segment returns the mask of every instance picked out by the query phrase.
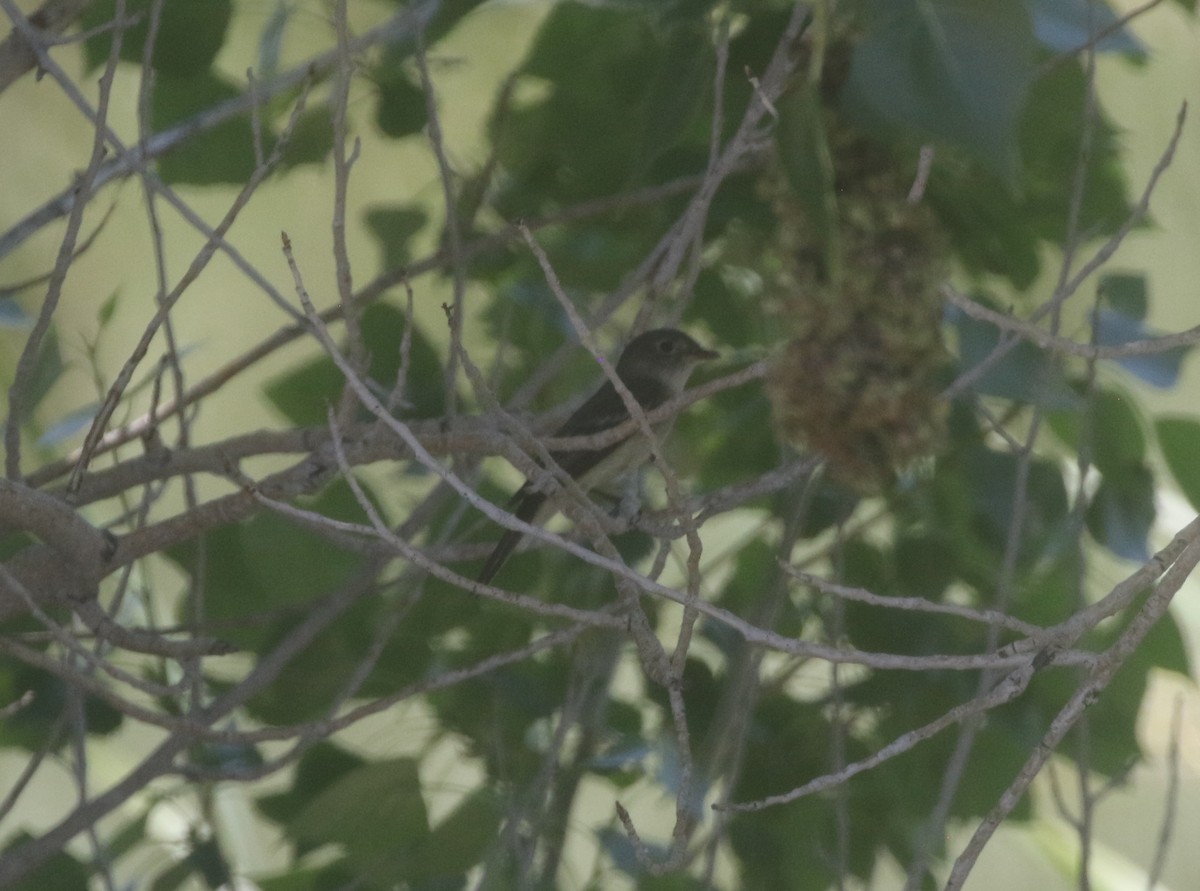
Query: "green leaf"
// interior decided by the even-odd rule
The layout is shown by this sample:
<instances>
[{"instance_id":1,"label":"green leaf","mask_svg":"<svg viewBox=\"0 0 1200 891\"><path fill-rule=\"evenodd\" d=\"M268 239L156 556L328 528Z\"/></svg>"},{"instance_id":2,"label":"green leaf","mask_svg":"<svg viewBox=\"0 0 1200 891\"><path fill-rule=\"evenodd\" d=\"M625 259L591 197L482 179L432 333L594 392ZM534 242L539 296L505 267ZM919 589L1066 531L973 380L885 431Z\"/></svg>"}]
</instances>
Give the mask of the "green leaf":
<instances>
[{"instance_id":1,"label":"green leaf","mask_svg":"<svg viewBox=\"0 0 1200 891\"><path fill-rule=\"evenodd\" d=\"M293 777L291 786L287 791L265 796L256 800L255 806L266 818L280 824L286 824L314 798L338 780L366 763L363 759L351 754L328 741L315 744L300 759ZM297 854L302 855L319 846L320 842L297 840Z\"/></svg>"},{"instance_id":2,"label":"green leaf","mask_svg":"<svg viewBox=\"0 0 1200 891\"><path fill-rule=\"evenodd\" d=\"M685 444L693 456L698 489L712 490L763 472L777 465L779 461L779 446L771 421L769 402L760 390L749 394L739 389L717 394L692 408L677 420L672 440Z\"/></svg>"},{"instance_id":3,"label":"green leaf","mask_svg":"<svg viewBox=\"0 0 1200 891\"><path fill-rule=\"evenodd\" d=\"M432 45L447 34L466 16L478 6L482 4L485 0L444 0L436 5L433 16L427 27L425 36L428 45Z\"/></svg>"},{"instance_id":4,"label":"green leaf","mask_svg":"<svg viewBox=\"0 0 1200 891\"><path fill-rule=\"evenodd\" d=\"M405 878L414 882L464 874L481 861L495 842L504 815L497 800L495 791L482 787L469 795L412 850L408 865L401 871Z\"/></svg>"},{"instance_id":5,"label":"green leaf","mask_svg":"<svg viewBox=\"0 0 1200 891\"><path fill-rule=\"evenodd\" d=\"M1144 273L1109 273L1102 276L1097 287L1097 295L1115 310L1125 316L1140 321L1145 319L1148 304L1146 277Z\"/></svg>"},{"instance_id":6,"label":"green leaf","mask_svg":"<svg viewBox=\"0 0 1200 891\"><path fill-rule=\"evenodd\" d=\"M233 8L232 0L168 0L162 4L151 65L159 75L186 79L207 71L222 48ZM124 13L132 25L124 30L120 54L122 60L138 63L142 61L149 31L152 0L126 0ZM89 71L107 62L112 47L112 28L105 28L84 42L85 60ZM82 29L88 30L111 24L115 20L116 0L97 0L86 5L80 19Z\"/></svg>"},{"instance_id":7,"label":"green leaf","mask_svg":"<svg viewBox=\"0 0 1200 891\"><path fill-rule=\"evenodd\" d=\"M718 269L706 268L699 273L693 292L691 311L695 318L704 322L710 332L719 332L719 343L737 348L756 347L769 341L769 332L761 314L755 310L753 298L758 296L762 281L751 271L725 265Z\"/></svg>"},{"instance_id":8,"label":"green leaf","mask_svg":"<svg viewBox=\"0 0 1200 891\"><path fill-rule=\"evenodd\" d=\"M330 358L321 356L302 365L297 369L269 382L264 389L267 398L294 424L305 426L324 426L327 422L327 407L337 402L345 380ZM385 393L395 385L401 362L401 346L407 322L403 313L389 304L377 303L367 308L360 319L363 339L370 354L368 377ZM443 413L444 395L440 361L432 346L418 327L414 328L405 391L409 405L405 416L436 417Z\"/></svg>"},{"instance_id":9,"label":"green leaf","mask_svg":"<svg viewBox=\"0 0 1200 891\"><path fill-rule=\"evenodd\" d=\"M1105 477L1093 495L1086 516L1088 529L1094 538L1119 557L1138 562L1149 560L1148 536L1156 516L1153 475L1147 467L1141 465L1122 469L1120 473Z\"/></svg>"},{"instance_id":10,"label":"green leaf","mask_svg":"<svg viewBox=\"0 0 1200 891\"><path fill-rule=\"evenodd\" d=\"M562 340L569 330L569 323L562 308L542 277L534 277L531 269L529 276L522 275L498 286L495 297L484 310L484 318L490 334L498 341L503 337L507 348L515 351L525 362L515 370L516 386L523 382L534 366Z\"/></svg>"},{"instance_id":11,"label":"green leaf","mask_svg":"<svg viewBox=\"0 0 1200 891\"><path fill-rule=\"evenodd\" d=\"M755 538L746 543L737 553L733 573L723 589L718 601L721 606L737 614L746 614L767 588L779 571L775 564L776 555L770 545L763 539ZM718 623L706 622L702 627L705 633L711 632L722 634L725 627Z\"/></svg>"},{"instance_id":12,"label":"green leaf","mask_svg":"<svg viewBox=\"0 0 1200 891\"><path fill-rule=\"evenodd\" d=\"M93 871L65 851L60 850L48 858L22 880L8 887L8 891L75 891L89 887L89 877ZM19 856L21 847L34 839L28 833L21 831L16 834L4 850L5 855Z\"/></svg>"},{"instance_id":13,"label":"green leaf","mask_svg":"<svg viewBox=\"0 0 1200 891\"><path fill-rule=\"evenodd\" d=\"M1073 537L1065 522L1068 512L1068 498L1061 471L1057 463L1047 460L1035 460L1029 466L1026 499L1018 515L1014 499L1018 477L1017 459L1013 455L977 445L966 449L954 463L955 469L963 478L966 515L955 519L954 524L944 527L948 534L967 536L987 549L987 554L997 562L1006 545L1012 523L1020 521L1022 559L1029 563L1051 558L1065 547L1063 536L1069 542ZM957 542L950 554L957 557L970 550L964 542ZM970 569L969 561L958 564L960 573ZM990 584L990 577L984 577L982 584Z\"/></svg>"},{"instance_id":14,"label":"green leaf","mask_svg":"<svg viewBox=\"0 0 1200 891\"><path fill-rule=\"evenodd\" d=\"M163 155L157 162L160 173L167 182L201 185L233 183L242 184L251 176L256 164L252 127L248 118L241 115L197 133ZM156 80L151 101L151 125L158 132L227 100L235 98L241 94L240 90L211 72L204 72L191 77L183 78L162 76Z\"/></svg>"},{"instance_id":15,"label":"green leaf","mask_svg":"<svg viewBox=\"0 0 1200 891\"><path fill-rule=\"evenodd\" d=\"M1023 174L1016 188L992 170L949 151L939 152L926 194L929 204L938 212L958 259L972 272L993 272L1023 289L1035 283L1047 244L1058 247L1068 238L1066 208L1070 203L1080 156L1080 133L1090 131L1089 158L1079 210L1078 230L1097 238L1114 233L1130 217L1130 208L1118 136L1113 124L1100 112L1089 124L1084 117L1093 106L1089 101L1086 73L1076 60L1058 64L1035 81L1020 119L1019 136Z\"/></svg>"},{"instance_id":16,"label":"green leaf","mask_svg":"<svg viewBox=\"0 0 1200 891\"><path fill-rule=\"evenodd\" d=\"M349 862L372 884L385 881L390 888L396 880L406 877L413 851L423 845L429 836L428 818L422 794L417 762L410 759L393 759L368 763L341 776L309 801L289 823L289 831L297 838L315 845L336 844L342 847Z\"/></svg>"},{"instance_id":17,"label":"green leaf","mask_svg":"<svg viewBox=\"0 0 1200 891\"><path fill-rule=\"evenodd\" d=\"M1171 389L1178 381L1183 360L1194 347L1185 345L1170 350L1142 355L1130 355L1116 359L1117 364L1140 379L1160 389ZM1096 343L1101 346L1115 346L1135 341L1151 339L1161 334L1138 320L1114 309L1102 308L1096 313L1095 334Z\"/></svg>"},{"instance_id":18,"label":"green leaf","mask_svg":"<svg viewBox=\"0 0 1200 891\"><path fill-rule=\"evenodd\" d=\"M707 27L702 20L685 20L670 30L665 46L660 49L654 73L648 78L646 95L642 105L641 143L638 153L638 162L641 170L649 169L656 159L675 146L696 118L711 87L715 58Z\"/></svg>"},{"instance_id":19,"label":"green leaf","mask_svg":"<svg viewBox=\"0 0 1200 891\"><path fill-rule=\"evenodd\" d=\"M59 346L58 336L55 330L51 329L46 334L35 362L33 373L29 380L25 395L24 408L27 417L34 408L38 406L62 376L66 369Z\"/></svg>"},{"instance_id":20,"label":"green leaf","mask_svg":"<svg viewBox=\"0 0 1200 891\"><path fill-rule=\"evenodd\" d=\"M428 213L423 209L411 206L397 206L393 207L377 207L366 211L365 220L368 228L379 242L382 249L384 267L391 269L404 267L412 260L413 253L410 246L415 238L429 221Z\"/></svg>"},{"instance_id":21,"label":"green leaf","mask_svg":"<svg viewBox=\"0 0 1200 891\"><path fill-rule=\"evenodd\" d=\"M120 292L114 291L104 302L101 306L97 314L98 324L101 332L107 327L115 313L118 303Z\"/></svg>"},{"instance_id":22,"label":"green leaf","mask_svg":"<svg viewBox=\"0 0 1200 891\"><path fill-rule=\"evenodd\" d=\"M281 165L285 170L306 164L319 164L328 157L333 145L333 131L330 109L322 104L307 109L302 113L291 133L290 139L284 147L281 159Z\"/></svg>"},{"instance_id":23,"label":"green leaf","mask_svg":"<svg viewBox=\"0 0 1200 891\"><path fill-rule=\"evenodd\" d=\"M150 891L172 891L185 886L185 882L193 876L199 877L207 888L214 889L229 887L232 883L232 871L216 837L201 838L193 838L191 848L183 859L173 865L159 875L150 887Z\"/></svg>"},{"instance_id":24,"label":"green leaf","mask_svg":"<svg viewBox=\"0 0 1200 891\"><path fill-rule=\"evenodd\" d=\"M376 124L385 135L395 138L399 138L421 132L426 123L428 110L424 90L410 79L403 66L407 53L392 48L372 73L379 94L376 109Z\"/></svg>"},{"instance_id":25,"label":"green leaf","mask_svg":"<svg viewBox=\"0 0 1200 891\"><path fill-rule=\"evenodd\" d=\"M267 877L256 877L255 882L262 891L324 891L328 888L337 887L336 880L332 882L325 881L331 872L330 867L315 868L292 869L283 874ZM348 877L344 877L340 880L344 884L355 880Z\"/></svg>"},{"instance_id":26,"label":"green leaf","mask_svg":"<svg viewBox=\"0 0 1200 891\"><path fill-rule=\"evenodd\" d=\"M1052 356L1033 344L1024 340L997 361L993 362L972 387L976 392L1041 406L1048 409L1078 409L1081 400L1067 383L1058 364ZM1000 330L991 323L973 319L953 309L949 315L958 331L961 368L965 371L987 361L1000 340Z\"/></svg>"},{"instance_id":27,"label":"green leaf","mask_svg":"<svg viewBox=\"0 0 1200 891\"><path fill-rule=\"evenodd\" d=\"M28 694L32 697L28 703L0 722L0 747L15 747L33 751L44 749L56 751L69 741L70 735L62 729L69 725L71 692L60 678L39 668L10 660L0 666L0 701L12 704ZM83 716L87 734L109 735L120 727L123 720L121 713L106 702L94 696L83 694Z\"/></svg>"},{"instance_id":28,"label":"green leaf","mask_svg":"<svg viewBox=\"0 0 1200 891\"><path fill-rule=\"evenodd\" d=\"M1159 446L1167 465L1180 489L1195 510L1200 511L1200 426L1200 422L1187 418L1159 418L1155 424Z\"/></svg>"},{"instance_id":29,"label":"green leaf","mask_svg":"<svg viewBox=\"0 0 1200 891\"><path fill-rule=\"evenodd\" d=\"M951 545L943 537L931 531L918 533L914 532L900 534L895 543L896 581L904 594L921 597L933 601L939 600L946 589L956 578L952 564L942 558Z\"/></svg>"},{"instance_id":30,"label":"green leaf","mask_svg":"<svg viewBox=\"0 0 1200 891\"><path fill-rule=\"evenodd\" d=\"M1139 647L1137 652L1155 667L1176 673L1195 682L1191 672L1188 646L1184 639L1180 625L1169 611L1150 630Z\"/></svg>"},{"instance_id":31,"label":"green leaf","mask_svg":"<svg viewBox=\"0 0 1200 891\"><path fill-rule=\"evenodd\" d=\"M109 855L114 861L129 853L145 841L147 836L146 827L148 820L148 814L143 812L123 825L105 839L106 849Z\"/></svg>"},{"instance_id":32,"label":"green leaf","mask_svg":"<svg viewBox=\"0 0 1200 891\"><path fill-rule=\"evenodd\" d=\"M271 629L260 622L264 614L295 619L309 602L343 582L358 563L359 557L336 548L326 539L276 514L264 511L240 526L221 527L207 534L201 542L191 542L170 551L169 556L184 570L203 580L203 601L207 618L222 625L221 637L248 649L257 649L271 636ZM346 484L338 481L325 489L317 498L302 500L303 505L326 516L348 520L361 518L361 510Z\"/></svg>"},{"instance_id":33,"label":"green leaf","mask_svg":"<svg viewBox=\"0 0 1200 891\"><path fill-rule=\"evenodd\" d=\"M287 26L293 21L296 10L285 0L276 0L270 16L260 33L256 75L264 81L274 78L279 72L283 40Z\"/></svg>"},{"instance_id":34,"label":"green leaf","mask_svg":"<svg viewBox=\"0 0 1200 891\"><path fill-rule=\"evenodd\" d=\"M513 177L506 194L516 200L504 203L503 211L510 216L527 216L541 212L549 197L557 204L608 195L636 181L643 138L641 128L630 125L631 115L640 116L648 92L647 73L658 70L664 47L645 18L610 5L556 4L543 23L522 71L525 75L543 80L549 88L544 100L536 104L513 109L499 138L498 158Z\"/></svg>"},{"instance_id":35,"label":"green leaf","mask_svg":"<svg viewBox=\"0 0 1200 891\"><path fill-rule=\"evenodd\" d=\"M1021 3L986 0L870 0L866 33L855 48L851 71L843 96L849 107L884 126L916 134L918 139L939 138L960 146L981 160L1007 182L1016 182L1020 166L1017 137L1018 117L1035 72L1034 39L1031 22Z\"/></svg>"},{"instance_id":36,"label":"green leaf","mask_svg":"<svg viewBox=\"0 0 1200 891\"><path fill-rule=\"evenodd\" d=\"M1013 603L1013 613L1023 620L1041 625L1051 625L1065 620L1079 608L1077 592L1083 564L1082 547L1080 543L1062 548L1054 559L1040 561L1032 566L1019 583Z\"/></svg>"},{"instance_id":37,"label":"green leaf","mask_svg":"<svg viewBox=\"0 0 1200 891\"><path fill-rule=\"evenodd\" d=\"M1123 474L1132 467L1140 466L1144 458L1146 444L1141 421L1134 402L1128 393L1114 388L1105 388L1096 393L1093 401L1092 442L1094 453L1094 462L1098 470L1106 476Z\"/></svg>"},{"instance_id":38,"label":"green leaf","mask_svg":"<svg viewBox=\"0 0 1200 891\"><path fill-rule=\"evenodd\" d=\"M836 282L840 280L841 262L834 170L826 135L823 110L820 98L814 86L810 85L805 88L792 90L778 102L779 120L775 135L780 159L790 187L800 200L824 256L826 281Z\"/></svg>"}]
</instances>

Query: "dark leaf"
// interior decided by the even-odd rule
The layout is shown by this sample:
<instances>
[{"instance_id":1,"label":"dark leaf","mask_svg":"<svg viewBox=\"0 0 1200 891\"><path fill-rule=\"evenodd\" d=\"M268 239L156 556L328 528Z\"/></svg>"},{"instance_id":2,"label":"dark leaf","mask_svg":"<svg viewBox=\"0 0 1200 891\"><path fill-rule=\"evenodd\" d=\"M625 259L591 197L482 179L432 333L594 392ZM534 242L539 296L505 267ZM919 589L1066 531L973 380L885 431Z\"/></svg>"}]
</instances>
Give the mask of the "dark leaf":
<instances>
[{"instance_id":1,"label":"dark leaf","mask_svg":"<svg viewBox=\"0 0 1200 891\"><path fill-rule=\"evenodd\" d=\"M1097 292L1101 299L1118 313L1138 322L1144 321L1148 305L1146 276L1140 273L1108 273L1103 275L1097 287Z\"/></svg>"},{"instance_id":2,"label":"dark leaf","mask_svg":"<svg viewBox=\"0 0 1200 891\"><path fill-rule=\"evenodd\" d=\"M162 4L152 59L153 69L161 75L177 78L189 78L206 72L223 46L233 7L232 0L171 0ZM152 0L126 0L124 7L125 17L134 23L123 32L120 58L140 64L143 58L149 33ZM97 0L87 4L81 17L81 25L86 30L111 24L116 16L116 0ZM106 28L88 39L84 44L87 67L91 70L105 63L111 51L113 30Z\"/></svg>"},{"instance_id":3,"label":"dark leaf","mask_svg":"<svg viewBox=\"0 0 1200 891\"><path fill-rule=\"evenodd\" d=\"M1016 182L1020 168L1017 135L1017 121L1035 72L1034 41L1031 23L1021 4L974 0L871 0L867 32L855 47L851 72L842 98L851 110L890 129L896 127L921 139L932 137L946 140L974 154L1007 182Z\"/></svg>"},{"instance_id":4,"label":"dark leaf","mask_svg":"<svg viewBox=\"0 0 1200 891\"><path fill-rule=\"evenodd\" d=\"M1106 476L1116 476L1142 464L1145 454L1145 438L1140 417L1129 394L1114 388L1103 388L1095 394L1092 410L1093 428L1092 444L1095 466Z\"/></svg>"},{"instance_id":5,"label":"dark leaf","mask_svg":"<svg viewBox=\"0 0 1200 891\"><path fill-rule=\"evenodd\" d=\"M379 243L382 250L384 267L389 269L402 268L412 261L413 254L410 246L417 235L428 223L428 213L421 208L410 206L397 206L393 207L377 207L368 211L365 218L366 224Z\"/></svg>"},{"instance_id":6,"label":"dark leaf","mask_svg":"<svg viewBox=\"0 0 1200 891\"><path fill-rule=\"evenodd\" d=\"M203 580L204 609L208 619L220 625L222 638L250 650L259 647L271 636L271 625L264 625L264 618L295 620L312 600L340 584L357 564L358 557L339 549L323 538L274 513L260 513L242 526L218 528L204 537L201 548L195 541L168 552L181 569ZM308 508L338 519L360 518L361 510L344 482L329 486L321 495L305 503Z\"/></svg>"},{"instance_id":7,"label":"dark leaf","mask_svg":"<svg viewBox=\"0 0 1200 891\"><path fill-rule=\"evenodd\" d=\"M92 870L64 850L60 850L49 857L20 881L8 887L7 891L77 891L88 888ZM21 830L14 836L3 852L6 856L19 857L22 846L32 841L33 837Z\"/></svg>"},{"instance_id":8,"label":"dark leaf","mask_svg":"<svg viewBox=\"0 0 1200 891\"><path fill-rule=\"evenodd\" d=\"M342 775L310 800L289 822L289 830L297 838L313 844L338 844L345 853L347 859L367 882L392 886L397 879L406 877L412 852L429 837L428 819L416 763L408 759L393 759L367 763Z\"/></svg>"},{"instance_id":9,"label":"dark leaf","mask_svg":"<svg viewBox=\"0 0 1200 891\"><path fill-rule=\"evenodd\" d=\"M306 164L319 164L328 157L333 145L333 127L329 108L321 105L305 109L292 131L289 140L282 150L281 165L285 170Z\"/></svg>"},{"instance_id":10,"label":"dark leaf","mask_svg":"<svg viewBox=\"0 0 1200 891\"><path fill-rule=\"evenodd\" d=\"M411 851L408 864L401 872L411 881L422 881L465 874L477 864L494 844L504 815L494 792L483 787L468 796Z\"/></svg>"},{"instance_id":11,"label":"dark leaf","mask_svg":"<svg viewBox=\"0 0 1200 891\"><path fill-rule=\"evenodd\" d=\"M642 141L638 151L638 163L642 171L651 167L656 159L674 146L692 124L711 90L715 59L707 25L701 20L687 20L670 29L665 45L660 49L654 72L648 79L646 96L643 102L641 133Z\"/></svg>"},{"instance_id":12,"label":"dark leaf","mask_svg":"<svg viewBox=\"0 0 1200 891\"><path fill-rule=\"evenodd\" d=\"M1087 526L1094 538L1118 556L1132 561L1143 562L1149 559L1148 536L1156 515L1154 496L1154 480L1151 471L1143 465L1123 468L1120 473L1105 477L1092 497L1087 513Z\"/></svg>"},{"instance_id":13,"label":"dark leaf","mask_svg":"<svg viewBox=\"0 0 1200 891\"><path fill-rule=\"evenodd\" d=\"M256 163L252 128L248 117L238 116L191 136L159 158L157 167L166 182L205 185L229 183L241 185L251 176ZM151 124L156 131L165 130L224 101L237 97L242 91L208 71L186 78L162 76L156 80L151 101Z\"/></svg>"},{"instance_id":14,"label":"dark leaf","mask_svg":"<svg viewBox=\"0 0 1200 891\"><path fill-rule=\"evenodd\" d=\"M30 701L0 722L0 747L17 747L33 751L45 748L55 751L70 740L71 691L64 682L55 675L38 668L10 660L0 668L0 699L5 703L15 703L28 695ZM106 702L95 696L80 694L83 699L83 716L86 732L90 734L107 735L118 729L123 721L122 714Z\"/></svg>"},{"instance_id":15,"label":"dark leaf","mask_svg":"<svg viewBox=\"0 0 1200 891\"><path fill-rule=\"evenodd\" d=\"M24 395L24 408L26 415L41 403L54 385L58 382L66 368L59 346L56 330L52 329L47 332L35 361L33 374L29 379L27 389Z\"/></svg>"},{"instance_id":16,"label":"dark leaf","mask_svg":"<svg viewBox=\"0 0 1200 891\"><path fill-rule=\"evenodd\" d=\"M1006 278L1019 288L1028 288L1037 277L1045 245L1060 246L1068 236L1066 225L1080 151L1080 133L1088 127L1090 163L1085 173L1078 227L1093 237L1111 234L1129 218L1130 212L1116 129L1101 112L1087 125L1084 118L1088 107L1086 74L1077 60L1056 65L1034 83L1020 119L1019 136L1023 175L1016 189L993 171L948 151L939 152L928 185L926 197L941 219L960 262L973 272L991 272Z\"/></svg>"},{"instance_id":17,"label":"dark leaf","mask_svg":"<svg viewBox=\"0 0 1200 891\"><path fill-rule=\"evenodd\" d=\"M304 426L326 426L328 406L335 404L344 385L344 379L330 358L322 356L281 377L268 382L265 389L268 399L293 423ZM367 377L378 385L378 395L387 394L396 383L401 363L401 348L406 320L403 312L389 304L377 303L367 308L360 319L363 338L371 358ZM407 416L433 417L441 414L444 398L440 361L432 346L419 329L413 329L410 364L405 380L406 403L401 413Z\"/></svg>"},{"instance_id":18,"label":"dark leaf","mask_svg":"<svg viewBox=\"0 0 1200 891\"><path fill-rule=\"evenodd\" d=\"M1063 408L1074 409L1079 407L1080 399L1066 382L1058 364L1052 356L1029 342L1023 340L997 361L990 362L988 369L975 383L973 389L982 394L1002 397L1024 403L1033 403L1049 409ZM978 321L952 309L949 316L958 330L961 368L964 373L987 360L1000 342L1000 330L989 322Z\"/></svg>"},{"instance_id":19,"label":"dark leaf","mask_svg":"<svg viewBox=\"0 0 1200 891\"><path fill-rule=\"evenodd\" d=\"M349 753L329 742L322 742L313 746L300 758L289 790L259 798L255 803L258 810L268 819L280 824L286 824L315 797L345 775L365 764L364 760ZM318 846L320 842L297 840L297 854L301 855Z\"/></svg>"},{"instance_id":20,"label":"dark leaf","mask_svg":"<svg viewBox=\"0 0 1200 891\"><path fill-rule=\"evenodd\" d=\"M779 105L779 125L775 133L780 158L791 189L799 198L823 254L826 279L839 282L841 265L837 205L835 194L834 167L825 133L824 114L820 97L814 88L792 90L781 99Z\"/></svg>"},{"instance_id":21,"label":"dark leaf","mask_svg":"<svg viewBox=\"0 0 1200 891\"><path fill-rule=\"evenodd\" d=\"M393 138L399 138L420 132L427 120L427 102L423 88L409 78L403 66L403 56L398 52L390 52L374 71L374 78L378 91L378 100L376 108L376 123L383 133Z\"/></svg>"},{"instance_id":22,"label":"dark leaf","mask_svg":"<svg viewBox=\"0 0 1200 891\"><path fill-rule=\"evenodd\" d=\"M1155 424L1159 447L1176 483L1193 508L1200 511L1200 422L1187 418L1159 418Z\"/></svg>"}]
</instances>

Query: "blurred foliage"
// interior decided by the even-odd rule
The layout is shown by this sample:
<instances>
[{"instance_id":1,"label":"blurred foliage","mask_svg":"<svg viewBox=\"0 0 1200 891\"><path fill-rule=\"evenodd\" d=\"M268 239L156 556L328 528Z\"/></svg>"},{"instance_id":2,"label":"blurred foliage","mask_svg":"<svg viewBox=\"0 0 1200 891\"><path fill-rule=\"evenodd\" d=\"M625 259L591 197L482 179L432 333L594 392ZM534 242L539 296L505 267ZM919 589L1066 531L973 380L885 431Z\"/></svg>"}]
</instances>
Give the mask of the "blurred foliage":
<instances>
[{"instance_id":1,"label":"blurred foliage","mask_svg":"<svg viewBox=\"0 0 1200 891\"><path fill-rule=\"evenodd\" d=\"M771 385L722 393L681 417L672 448L700 492L748 482L793 459L792 445L821 451L834 471L746 504L744 537L708 542L704 599L786 635L914 656L989 651L1009 638L958 617L839 602L791 582L778 566L798 543L821 556L820 571L879 594L1001 608L1030 623L1061 622L1090 598L1088 563L1099 549L1126 562L1147 559L1158 490L1174 485L1200 510L1200 422L1150 413L1139 385L1172 386L1187 350L1125 358L1098 368L1022 341L993 362L1009 333L943 306L937 285L955 269L976 301L997 309L1034 282L1068 235L1074 183L1083 184L1076 227L1093 239L1113 235L1132 212L1114 124L1097 110L1083 162L1078 141L1089 110L1083 57L1062 52L1086 42L1088 26L1112 24L1112 10L1061 0L849 0L811 24L796 81L778 103L765 156L726 180L709 209L703 265L681 323L736 359L776 346ZM463 237L487 234L495 220L549 218L587 202L702 175L708 161L718 52L713 21L732 11L720 135L729 138L754 94L743 72L762 73L791 10L775 0L555 3L514 77L534 98L515 103L502 87L487 121L488 164L460 171L478 199ZM523 874L511 851L566 830L520 809L544 777L546 740L577 684L575 656L604 649L598 632L424 695L422 731L430 740L416 755L373 761L327 739L306 739L284 786L257 798L258 812L292 844L291 869L256 881L267 891L463 887L480 866L515 883ZM385 696L529 645L547 623L434 578L362 578L363 556L271 512L171 550L170 557L194 583L178 621L200 612L221 637L262 661L335 591L363 590L243 707L244 720L277 726L324 719L350 688L357 697ZM834 690L787 663L750 696L738 686L749 650L729 629L705 619L682 682L700 796L729 783L735 802L783 792L874 751L977 694L977 673L854 671ZM825 889L851 876L867 881L884 855L911 862L958 738L952 730L854 779L839 793L729 817L722 849L742 889ZM468 265L471 322L504 350L488 373L501 398L516 391L572 333L561 309L526 250L491 246ZM653 683L633 702L603 679L575 762L558 766L565 825L574 782L677 793L679 759L668 697ZM581 313L595 311L682 212L689 195L681 193L540 229L538 238ZM167 0L150 64L156 74L149 114L155 129L170 128L242 92L212 67L237 10L232 2ZM987 813L1079 682L1074 669L1043 670L1023 697L993 712L971 751L950 815L966 821ZM1190 670L1177 627L1164 618L1061 752L1104 778L1119 777L1141 753L1133 728L1151 672ZM388 297L362 314L370 383L406 417L441 418L448 400L438 343ZM122 715L90 696L75 711L54 675L11 661L0 664L0 702L34 691L34 704L0 727L0 744L30 752L63 746L70 720L99 735L118 729ZM429 114L410 45L394 45L361 69L371 105L361 124L396 139L420 140ZM158 162L159 175L176 184L242 182L255 166L252 126L240 116L185 142ZM560 553L537 548L513 557L498 582L532 597L572 596L571 606L601 607L612 599L605 576ZM265 382L264 397L290 425L323 425L343 386L335 366L322 356ZM1117 344L1154 335L1143 324L1151 294L1142 271L1105 276L1091 318L1097 343ZM404 269L416 238L444 225L423 206L373 204L366 212L384 270ZM598 873L578 886L603 887L614 872L643 888L701 888L694 874L649 877L616 823L598 831ZM479 776L432 819L435 786L422 759L440 745L454 745ZM154 887L216 881L227 867L219 848L199 842ZM582 351L534 396L535 408L558 406L598 380ZM319 106L302 122L287 164L323 163L329 146L328 110ZM193 748L191 766L225 771L265 762L255 746ZM142 64L149 0L130 0L120 59ZM361 510L341 483L302 504L329 517L358 521ZM431 53L476 2L444 2L428 35ZM1028 462L993 433L996 419L1017 439L1046 422ZM922 202L905 199L924 145L936 151ZM42 351L35 402L62 371L56 340ZM985 361L988 368L950 405L940 395L949 380ZM616 541L627 561L646 562L657 549L643 534ZM104 65L113 39L102 28L84 44L89 67ZM736 763L726 745L729 713L741 707L746 724ZM455 532L456 513L437 511L424 534L432 544ZM1140 58L1146 50L1119 28L1100 49ZM110 21L115 0L89 3L83 28ZM82 865L64 853L43 870L72 877ZM706 806L691 801L702 834L714 825ZM1122 630L1108 626L1087 643L1103 648Z\"/></svg>"}]
</instances>

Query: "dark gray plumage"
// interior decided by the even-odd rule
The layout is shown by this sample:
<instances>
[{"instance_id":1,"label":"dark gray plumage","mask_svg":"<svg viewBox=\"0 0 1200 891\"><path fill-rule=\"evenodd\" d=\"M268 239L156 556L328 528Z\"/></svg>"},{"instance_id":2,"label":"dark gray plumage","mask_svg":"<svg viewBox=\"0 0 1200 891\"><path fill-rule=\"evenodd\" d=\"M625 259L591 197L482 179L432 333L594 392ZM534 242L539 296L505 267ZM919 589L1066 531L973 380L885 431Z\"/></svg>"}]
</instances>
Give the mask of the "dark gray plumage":
<instances>
[{"instance_id":1,"label":"dark gray plumage","mask_svg":"<svg viewBox=\"0 0 1200 891\"><path fill-rule=\"evenodd\" d=\"M650 411L681 393L696 364L716 357L717 353L704 348L682 331L664 328L648 331L633 339L621 354L616 367L616 374L643 410ZM637 429L623 439L597 449L551 452L554 462L586 492L644 464L651 454L650 445ZM631 418L626 405L611 381L607 381L552 435L557 438L593 435L620 425ZM533 523L547 503L547 493L538 490L533 481L527 481L508 503L516 518ZM477 580L487 584L496 574L522 538L522 532L506 530L481 569ZM656 425L656 433L662 437L670 428L670 419Z\"/></svg>"}]
</instances>

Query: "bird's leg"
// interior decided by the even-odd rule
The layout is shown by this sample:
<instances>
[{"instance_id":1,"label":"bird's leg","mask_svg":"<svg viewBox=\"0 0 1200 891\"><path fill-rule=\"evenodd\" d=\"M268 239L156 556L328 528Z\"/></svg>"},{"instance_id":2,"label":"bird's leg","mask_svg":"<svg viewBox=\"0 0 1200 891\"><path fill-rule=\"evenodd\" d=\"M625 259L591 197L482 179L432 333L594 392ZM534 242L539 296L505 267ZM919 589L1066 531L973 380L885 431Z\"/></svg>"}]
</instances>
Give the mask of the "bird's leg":
<instances>
[{"instance_id":1,"label":"bird's leg","mask_svg":"<svg viewBox=\"0 0 1200 891\"><path fill-rule=\"evenodd\" d=\"M643 497L641 472L624 473L619 479L609 482L605 487L594 489L590 494L594 502L600 504L610 516L628 523L640 514Z\"/></svg>"}]
</instances>

